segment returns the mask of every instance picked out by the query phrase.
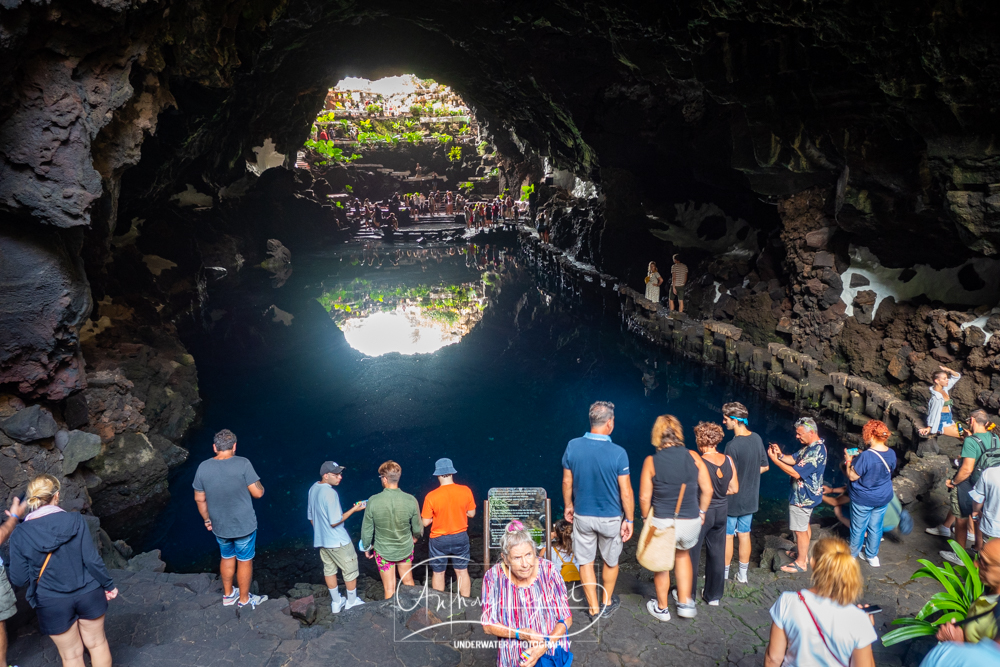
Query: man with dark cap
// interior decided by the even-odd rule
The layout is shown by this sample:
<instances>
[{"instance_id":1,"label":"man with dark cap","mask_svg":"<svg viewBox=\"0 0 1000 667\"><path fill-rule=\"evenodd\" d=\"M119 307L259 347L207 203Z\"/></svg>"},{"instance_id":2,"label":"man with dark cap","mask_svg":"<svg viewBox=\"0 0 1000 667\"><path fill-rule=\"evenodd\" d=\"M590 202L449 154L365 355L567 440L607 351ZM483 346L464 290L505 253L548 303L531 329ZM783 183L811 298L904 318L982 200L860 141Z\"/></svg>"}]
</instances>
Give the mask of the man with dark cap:
<instances>
[{"instance_id":1,"label":"man with dark cap","mask_svg":"<svg viewBox=\"0 0 1000 667\"><path fill-rule=\"evenodd\" d=\"M433 475L438 479L439 487L426 495L420 517L424 526L431 526L429 545L430 565L432 572L432 586L434 590L445 591L445 575L449 558L455 570L460 596L468 597L471 593L471 580L468 574L468 566L471 550L467 531L469 518L475 517L476 503L469 487L454 483L453 475L457 472L449 458L442 458L437 461Z\"/></svg>"},{"instance_id":2,"label":"man with dark cap","mask_svg":"<svg viewBox=\"0 0 1000 667\"><path fill-rule=\"evenodd\" d=\"M314 529L314 547L320 548L320 557L323 564L325 581L331 596L331 611L335 614L362 604L363 600L357 599L356 583L359 573L357 554L344 524L348 518L356 512L364 509L365 503L361 500L346 512L342 512L339 496L334 487L340 484L345 467L331 461L322 463L320 471L321 479L309 489L307 516ZM346 600L340 595L337 582L337 571L343 572L347 593Z\"/></svg>"}]
</instances>

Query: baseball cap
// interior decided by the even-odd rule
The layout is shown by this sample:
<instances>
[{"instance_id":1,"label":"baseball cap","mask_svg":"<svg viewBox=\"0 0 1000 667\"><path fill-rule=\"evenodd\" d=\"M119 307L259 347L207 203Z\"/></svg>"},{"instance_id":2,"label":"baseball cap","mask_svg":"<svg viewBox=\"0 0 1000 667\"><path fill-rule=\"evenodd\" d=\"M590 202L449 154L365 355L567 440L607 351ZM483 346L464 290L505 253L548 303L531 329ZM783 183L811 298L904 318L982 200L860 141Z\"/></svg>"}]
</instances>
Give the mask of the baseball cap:
<instances>
[{"instance_id":1,"label":"baseball cap","mask_svg":"<svg viewBox=\"0 0 1000 667\"><path fill-rule=\"evenodd\" d=\"M336 462L327 461L322 464L320 471L321 477L328 473L341 474L346 467L339 466Z\"/></svg>"}]
</instances>

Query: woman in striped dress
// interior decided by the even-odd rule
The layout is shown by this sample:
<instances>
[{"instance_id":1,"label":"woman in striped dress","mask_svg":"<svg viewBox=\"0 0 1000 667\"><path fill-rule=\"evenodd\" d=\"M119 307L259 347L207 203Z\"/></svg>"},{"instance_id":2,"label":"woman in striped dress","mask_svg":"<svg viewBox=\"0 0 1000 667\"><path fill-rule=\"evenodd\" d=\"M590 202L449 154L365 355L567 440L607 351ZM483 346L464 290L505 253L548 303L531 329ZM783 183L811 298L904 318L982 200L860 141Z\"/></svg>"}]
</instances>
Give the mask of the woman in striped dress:
<instances>
[{"instance_id":1,"label":"woman in striped dress","mask_svg":"<svg viewBox=\"0 0 1000 667\"><path fill-rule=\"evenodd\" d=\"M534 541L530 533L520 521L512 521L507 527L501 542L502 560L484 575L482 591L482 624L485 632L499 637L498 667L533 667L544 654L561 658L569 651L569 641L566 637L572 622L565 585L559 570L550 561L538 558Z\"/></svg>"}]
</instances>

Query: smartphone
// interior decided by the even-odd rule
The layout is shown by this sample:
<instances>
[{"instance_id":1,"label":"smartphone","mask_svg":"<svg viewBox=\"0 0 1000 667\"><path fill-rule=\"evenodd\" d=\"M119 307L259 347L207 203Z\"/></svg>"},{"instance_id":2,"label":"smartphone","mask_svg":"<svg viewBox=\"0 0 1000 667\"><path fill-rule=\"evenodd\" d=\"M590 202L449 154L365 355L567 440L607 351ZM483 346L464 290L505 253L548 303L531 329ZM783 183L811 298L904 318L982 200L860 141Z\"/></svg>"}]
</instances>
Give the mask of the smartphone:
<instances>
[{"instance_id":1,"label":"smartphone","mask_svg":"<svg viewBox=\"0 0 1000 667\"><path fill-rule=\"evenodd\" d=\"M877 614L883 611L881 607L877 605L869 605L861 608L866 614L871 615Z\"/></svg>"},{"instance_id":2,"label":"smartphone","mask_svg":"<svg viewBox=\"0 0 1000 667\"><path fill-rule=\"evenodd\" d=\"M365 509L367 505L367 500L357 501L356 505L362 509Z\"/></svg>"},{"instance_id":3,"label":"smartphone","mask_svg":"<svg viewBox=\"0 0 1000 667\"><path fill-rule=\"evenodd\" d=\"M845 449L845 456L849 456L853 457L858 455L860 452L859 448L847 448L849 449Z\"/></svg>"}]
</instances>

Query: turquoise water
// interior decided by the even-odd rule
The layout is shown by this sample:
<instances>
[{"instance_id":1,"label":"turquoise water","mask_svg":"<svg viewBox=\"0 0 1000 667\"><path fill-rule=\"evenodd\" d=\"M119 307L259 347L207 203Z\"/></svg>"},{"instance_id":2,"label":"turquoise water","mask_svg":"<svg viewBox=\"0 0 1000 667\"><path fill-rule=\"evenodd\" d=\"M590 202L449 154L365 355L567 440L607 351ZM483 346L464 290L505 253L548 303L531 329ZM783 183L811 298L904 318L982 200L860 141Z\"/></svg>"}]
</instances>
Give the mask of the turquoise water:
<instances>
[{"instance_id":1,"label":"turquoise water","mask_svg":"<svg viewBox=\"0 0 1000 667\"><path fill-rule=\"evenodd\" d=\"M458 471L457 480L470 486L480 501L493 486L540 486L549 490L555 516L561 515L561 458L566 442L587 430L587 407L597 399L616 403L615 442L626 448L634 471L651 451L648 433L657 414L677 414L693 447L693 426L700 420L721 422L720 405L736 399L751 407L751 428L793 452L792 416L713 370L683 360L636 339L622 328L617 301L605 305L594 297L566 294L520 262L517 251L495 244L487 248L408 250L416 256L350 246L293 257L293 273L280 287L261 269L245 268L236 287L210 286L204 320L185 338L199 368L204 420L189 437L190 460L171 475L172 500L139 547L160 549L171 568L187 568L217 552L214 540L203 528L192 498L191 484L198 462L212 456L212 435L227 427L238 436L237 454L250 458L267 492L255 505L259 522L258 551L310 540L311 529L305 515L307 493L325 459L347 466L339 492L345 506L379 491L378 465L391 458L403 466L401 488L421 498L437 484L432 475L435 459L450 456ZM468 325L471 303L482 304L469 333L432 354L367 356L351 348L333 320L389 311L405 299L424 300L424 320L447 327L464 317ZM761 486L773 514L785 516L788 477L771 469ZM275 313L292 314L290 326L275 320ZM356 539L361 518L348 523Z\"/></svg>"}]
</instances>

